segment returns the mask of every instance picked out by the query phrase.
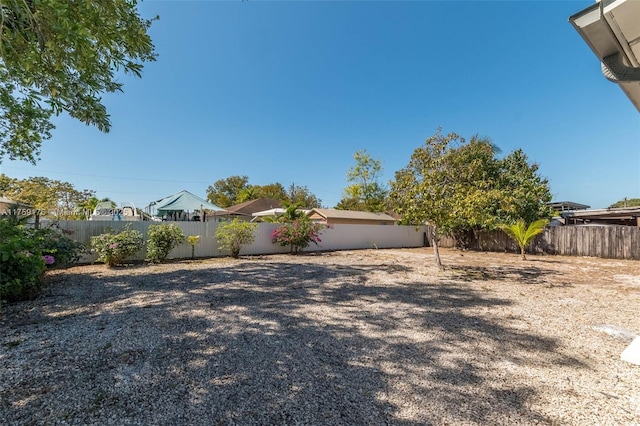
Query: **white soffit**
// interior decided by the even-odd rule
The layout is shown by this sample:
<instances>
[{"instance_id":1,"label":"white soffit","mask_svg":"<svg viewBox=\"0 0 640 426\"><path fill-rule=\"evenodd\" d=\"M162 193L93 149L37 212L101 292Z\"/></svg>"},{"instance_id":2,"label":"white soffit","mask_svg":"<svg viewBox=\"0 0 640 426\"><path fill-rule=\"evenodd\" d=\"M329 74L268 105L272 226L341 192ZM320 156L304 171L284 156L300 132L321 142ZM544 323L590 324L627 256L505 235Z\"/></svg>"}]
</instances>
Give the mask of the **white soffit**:
<instances>
[{"instance_id":1,"label":"white soffit","mask_svg":"<svg viewBox=\"0 0 640 426\"><path fill-rule=\"evenodd\" d=\"M602 3L597 3L570 17L570 21L601 62L605 59L609 65L614 57L619 66L612 66L602 65L603 72L608 79L618 84L640 112L640 78L637 77L640 72L640 0L606 0Z\"/></svg>"}]
</instances>

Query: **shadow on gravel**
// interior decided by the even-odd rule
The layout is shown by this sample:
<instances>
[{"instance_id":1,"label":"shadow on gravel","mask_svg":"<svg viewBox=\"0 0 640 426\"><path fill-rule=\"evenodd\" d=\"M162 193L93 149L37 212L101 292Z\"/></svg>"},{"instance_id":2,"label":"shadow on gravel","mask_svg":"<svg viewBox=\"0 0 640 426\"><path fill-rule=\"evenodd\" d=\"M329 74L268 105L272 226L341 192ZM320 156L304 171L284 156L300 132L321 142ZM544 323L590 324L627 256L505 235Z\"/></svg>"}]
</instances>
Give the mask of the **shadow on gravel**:
<instances>
[{"instance_id":1,"label":"shadow on gravel","mask_svg":"<svg viewBox=\"0 0 640 426\"><path fill-rule=\"evenodd\" d=\"M524 283L533 285L538 284L547 284L547 278L553 277L555 279L562 274L555 270L550 270L537 266L523 264L522 266L475 266L463 265L465 266L455 265L449 266L446 268L454 272L454 279L456 279L468 282L482 280L503 281Z\"/></svg>"},{"instance_id":2,"label":"shadow on gravel","mask_svg":"<svg viewBox=\"0 0 640 426\"><path fill-rule=\"evenodd\" d=\"M391 265L330 266L245 261L232 265L199 270L182 269L178 263L174 272L152 274L149 281L125 274L110 276L67 274L27 310L15 306L2 321L12 339L20 341L22 334L36 336L11 347L0 346L0 416L20 424L68 422L75 425L117 419L117 424L238 424L415 425L468 422L509 423L509 419L532 423L549 421L529 408L538 391L511 380L509 369L553 363L588 368L575 359L560 353L555 340L496 321L490 313L492 307L508 305L510 301L471 291L466 285L426 280L409 283L394 283L393 274L411 272ZM27 356L29 367L16 372L14 366ZM70 297L69 286L83 286L77 298Z\"/></svg>"}]
</instances>

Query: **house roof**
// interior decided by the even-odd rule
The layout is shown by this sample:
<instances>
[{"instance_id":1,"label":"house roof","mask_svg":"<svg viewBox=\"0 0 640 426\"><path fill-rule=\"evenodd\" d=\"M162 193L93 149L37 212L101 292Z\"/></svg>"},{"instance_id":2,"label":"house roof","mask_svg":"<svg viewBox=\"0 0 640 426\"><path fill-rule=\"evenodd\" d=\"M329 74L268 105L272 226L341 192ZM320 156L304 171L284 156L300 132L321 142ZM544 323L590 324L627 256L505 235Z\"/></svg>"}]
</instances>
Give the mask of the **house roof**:
<instances>
[{"instance_id":1,"label":"house roof","mask_svg":"<svg viewBox=\"0 0 640 426\"><path fill-rule=\"evenodd\" d=\"M568 210L582 210L590 208L590 206L584 204L568 201L554 201L547 204L551 207L557 210L565 211Z\"/></svg>"},{"instance_id":2,"label":"house roof","mask_svg":"<svg viewBox=\"0 0 640 426\"><path fill-rule=\"evenodd\" d=\"M238 215L243 215L250 216L254 213L281 207L281 201L276 199L266 198L259 198L257 199L251 200L232 206L226 208L227 212Z\"/></svg>"},{"instance_id":3,"label":"house roof","mask_svg":"<svg viewBox=\"0 0 640 426\"><path fill-rule=\"evenodd\" d=\"M364 220L378 220L395 222L397 220L386 213L382 213L361 211L356 211L332 209L328 209L314 208L309 211L308 215L316 213L326 219L341 219Z\"/></svg>"},{"instance_id":4,"label":"house roof","mask_svg":"<svg viewBox=\"0 0 640 426\"><path fill-rule=\"evenodd\" d=\"M594 209L590 210L568 211L562 213L562 217L567 218L594 219L632 219L640 217L640 207L624 207L622 208Z\"/></svg>"},{"instance_id":5,"label":"house roof","mask_svg":"<svg viewBox=\"0 0 640 426\"><path fill-rule=\"evenodd\" d=\"M184 190L177 193L154 202L149 205L152 206L161 214L161 212L176 211L197 211L202 208L215 211L224 210L219 207L210 203L207 201L185 190Z\"/></svg>"},{"instance_id":6,"label":"house roof","mask_svg":"<svg viewBox=\"0 0 640 426\"><path fill-rule=\"evenodd\" d=\"M30 205L25 203L0 196L0 205L4 206L6 208L31 208L31 206Z\"/></svg>"}]
</instances>

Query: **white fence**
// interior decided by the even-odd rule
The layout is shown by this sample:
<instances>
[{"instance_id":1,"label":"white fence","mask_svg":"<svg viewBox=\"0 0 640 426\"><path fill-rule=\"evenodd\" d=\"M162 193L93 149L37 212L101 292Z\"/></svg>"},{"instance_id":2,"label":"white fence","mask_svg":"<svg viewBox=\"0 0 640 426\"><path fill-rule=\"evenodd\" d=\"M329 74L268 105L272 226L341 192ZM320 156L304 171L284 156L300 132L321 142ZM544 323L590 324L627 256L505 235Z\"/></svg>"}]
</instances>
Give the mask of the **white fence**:
<instances>
[{"instance_id":1,"label":"white fence","mask_svg":"<svg viewBox=\"0 0 640 426\"><path fill-rule=\"evenodd\" d=\"M423 235L427 231L427 227L403 226L359 225L333 225L333 227L322 231L322 241L319 246L311 245L304 251L341 250L354 249L419 247L423 245ZM146 242L148 227L158 223L150 222L90 221L58 221L58 227L74 232L69 237L88 246L90 241L90 237L100 235L109 229L118 232L128 225L133 229L140 231L144 236ZM229 253L219 249L215 236L218 222L163 222L177 224L186 236L191 235L200 235L200 240L195 249L195 257L201 258L223 256ZM271 234L280 224L259 223L254 243L242 247L240 255L254 255L284 253L289 252L289 247L282 247L271 242ZM191 257L191 246L185 242L170 253L169 258L179 259ZM94 262L97 256L92 254L84 257L81 262ZM146 252L142 251L131 259L136 260L143 260ZM42 227L48 226L47 222L43 220Z\"/></svg>"}]
</instances>

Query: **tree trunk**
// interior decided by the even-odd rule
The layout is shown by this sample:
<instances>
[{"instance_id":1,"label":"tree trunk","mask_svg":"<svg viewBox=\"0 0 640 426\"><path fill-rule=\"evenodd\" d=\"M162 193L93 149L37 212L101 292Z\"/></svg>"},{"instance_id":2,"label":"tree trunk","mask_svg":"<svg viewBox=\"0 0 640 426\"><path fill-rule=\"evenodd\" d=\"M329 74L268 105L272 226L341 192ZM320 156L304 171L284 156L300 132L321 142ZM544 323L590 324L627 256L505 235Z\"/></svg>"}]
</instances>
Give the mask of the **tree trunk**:
<instances>
[{"instance_id":1,"label":"tree trunk","mask_svg":"<svg viewBox=\"0 0 640 426\"><path fill-rule=\"evenodd\" d=\"M432 242L434 250L434 254L436 262L436 264L439 270L444 270L443 264L442 264L439 252L438 238L437 227L436 225L432 225L431 228Z\"/></svg>"},{"instance_id":2,"label":"tree trunk","mask_svg":"<svg viewBox=\"0 0 640 426\"><path fill-rule=\"evenodd\" d=\"M523 245L522 244L521 249L522 260L526 260L525 251L525 246Z\"/></svg>"}]
</instances>

